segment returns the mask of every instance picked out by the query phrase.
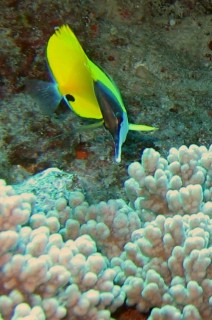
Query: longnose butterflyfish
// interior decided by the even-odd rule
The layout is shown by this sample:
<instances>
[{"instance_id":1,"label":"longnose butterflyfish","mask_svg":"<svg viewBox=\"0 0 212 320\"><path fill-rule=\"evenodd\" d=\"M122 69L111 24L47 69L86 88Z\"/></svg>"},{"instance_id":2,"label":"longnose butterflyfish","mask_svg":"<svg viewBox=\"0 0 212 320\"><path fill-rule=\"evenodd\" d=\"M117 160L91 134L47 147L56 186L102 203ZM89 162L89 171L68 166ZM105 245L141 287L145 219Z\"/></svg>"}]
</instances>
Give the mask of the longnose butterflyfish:
<instances>
[{"instance_id":1,"label":"longnose butterflyfish","mask_svg":"<svg viewBox=\"0 0 212 320\"><path fill-rule=\"evenodd\" d=\"M113 80L88 58L75 35L68 25L63 25L55 30L54 34L50 38L48 42L46 51L47 61L51 76L53 81L50 83L43 81L36 82L34 89L40 94L39 101L43 106L50 113L56 110L62 99L74 113L81 117L99 120L96 126L103 124L109 131L113 138L115 146L115 162L121 162L121 151L122 145L125 141L129 130L144 131L156 130L156 128L150 126L133 124L129 123L127 113L120 93Z\"/></svg>"}]
</instances>

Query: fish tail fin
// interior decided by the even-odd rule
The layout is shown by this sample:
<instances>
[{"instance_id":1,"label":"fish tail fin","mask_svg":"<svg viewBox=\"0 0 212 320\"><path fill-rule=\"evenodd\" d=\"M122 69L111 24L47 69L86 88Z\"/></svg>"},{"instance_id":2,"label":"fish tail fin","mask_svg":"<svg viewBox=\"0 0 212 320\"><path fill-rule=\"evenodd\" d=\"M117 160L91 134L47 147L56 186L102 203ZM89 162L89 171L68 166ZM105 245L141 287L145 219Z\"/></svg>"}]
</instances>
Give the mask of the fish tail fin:
<instances>
[{"instance_id":1,"label":"fish tail fin","mask_svg":"<svg viewBox=\"0 0 212 320\"><path fill-rule=\"evenodd\" d=\"M33 99L37 102L41 109L43 113L49 115L53 113L57 108L62 100L62 96L59 92L56 83L53 83L40 80L27 80L26 85L26 90L28 94L32 96Z\"/></svg>"},{"instance_id":2,"label":"fish tail fin","mask_svg":"<svg viewBox=\"0 0 212 320\"><path fill-rule=\"evenodd\" d=\"M129 130L138 131L151 131L158 130L158 128L150 126L137 124L131 124L130 122L129 126Z\"/></svg>"}]
</instances>

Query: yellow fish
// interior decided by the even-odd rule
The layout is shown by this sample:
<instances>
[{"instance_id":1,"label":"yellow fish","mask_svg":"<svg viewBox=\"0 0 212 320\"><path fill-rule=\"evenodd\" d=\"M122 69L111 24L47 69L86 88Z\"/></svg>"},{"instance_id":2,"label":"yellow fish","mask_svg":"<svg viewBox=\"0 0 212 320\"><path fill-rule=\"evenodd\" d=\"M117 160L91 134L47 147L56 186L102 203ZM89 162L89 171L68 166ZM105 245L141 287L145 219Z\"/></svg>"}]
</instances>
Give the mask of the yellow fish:
<instances>
[{"instance_id":1,"label":"yellow fish","mask_svg":"<svg viewBox=\"0 0 212 320\"><path fill-rule=\"evenodd\" d=\"M111 134L114 140L115 146L115 158L116 162L121 162L121 148L126 139L129 130L147 131L156 130L156 128L144 125L129 124L127 114L119 91L112 79L90 60L85 53L73 32L67 24L55 29L55 33L50 38L48 42L46 51L48 66L52 77L53 83L48 83L40 80L33 88L40 94L39 100L45 108L50 112L54 111L63 98L67 104L78 116L86 118L96 119L100 120L99 124L104 124Z\"/></svg>"}]
</instances>

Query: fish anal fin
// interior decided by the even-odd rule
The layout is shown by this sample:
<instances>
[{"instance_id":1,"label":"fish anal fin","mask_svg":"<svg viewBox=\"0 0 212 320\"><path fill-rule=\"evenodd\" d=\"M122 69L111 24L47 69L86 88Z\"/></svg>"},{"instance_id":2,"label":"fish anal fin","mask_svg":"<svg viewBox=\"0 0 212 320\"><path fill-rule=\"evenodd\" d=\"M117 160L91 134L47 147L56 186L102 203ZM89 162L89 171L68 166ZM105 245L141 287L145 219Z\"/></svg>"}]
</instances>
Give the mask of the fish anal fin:
<instances>
[{"instance_id":1,"label":"fish anal fin","mask_svg":"<svg viewBox=\"0 0 212 320\"><path fill-rule=\"evenodd\" d=\"M84 131L98 128L102 126L104 122L103 119L102 120L92 123L85 125L83 125L76 129L79 131Z\"/></svg>"}]
</instances>

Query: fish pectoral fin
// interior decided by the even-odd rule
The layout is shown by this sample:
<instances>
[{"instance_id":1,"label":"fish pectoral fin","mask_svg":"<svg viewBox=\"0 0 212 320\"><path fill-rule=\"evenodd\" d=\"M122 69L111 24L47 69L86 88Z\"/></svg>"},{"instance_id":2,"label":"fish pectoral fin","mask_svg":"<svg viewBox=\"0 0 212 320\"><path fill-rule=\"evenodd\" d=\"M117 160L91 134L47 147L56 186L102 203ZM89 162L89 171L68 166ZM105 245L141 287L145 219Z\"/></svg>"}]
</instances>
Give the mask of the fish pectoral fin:
<instances>
[{"instance_id":1,"label":"fish pectoral fin","mask_svg":"<svg viewBox=\"0 0 212 320\"><path fill-rule=\"evenodd\" d=\"M138 131L151 131L158 130L158 128L150 126L137 124L131 124L130 122L129 126L129 130Z\"/></svg>"},{"instance_id":2,"label":"fish pectoral fin","mask_svg":"<svg viewBox=\"0 0 212 320\"><path fill-rule=\"evenodd\" d=\"M37 102L40 107L42 112L45 114L49 115L51 114L56 110L60 103L63 97L62 96L59 91L57 86L56 83L48 82L40 80L27 80L26 85L26 90L29 95L31 95L33 99Z\"/></svg>"},{"instance_id":3,"label":"fish pectoral fin","mask_svg":"<svg viewBox=\"0 0 212 320\"><path fill-rule=\"evenodd\" d=\"M76 129L79 131L84 131L98 128L104 124L104 120L102 118L101 120L94 123L89 124L80 126L80 127Z\"/></svg>"}]
</instances>

